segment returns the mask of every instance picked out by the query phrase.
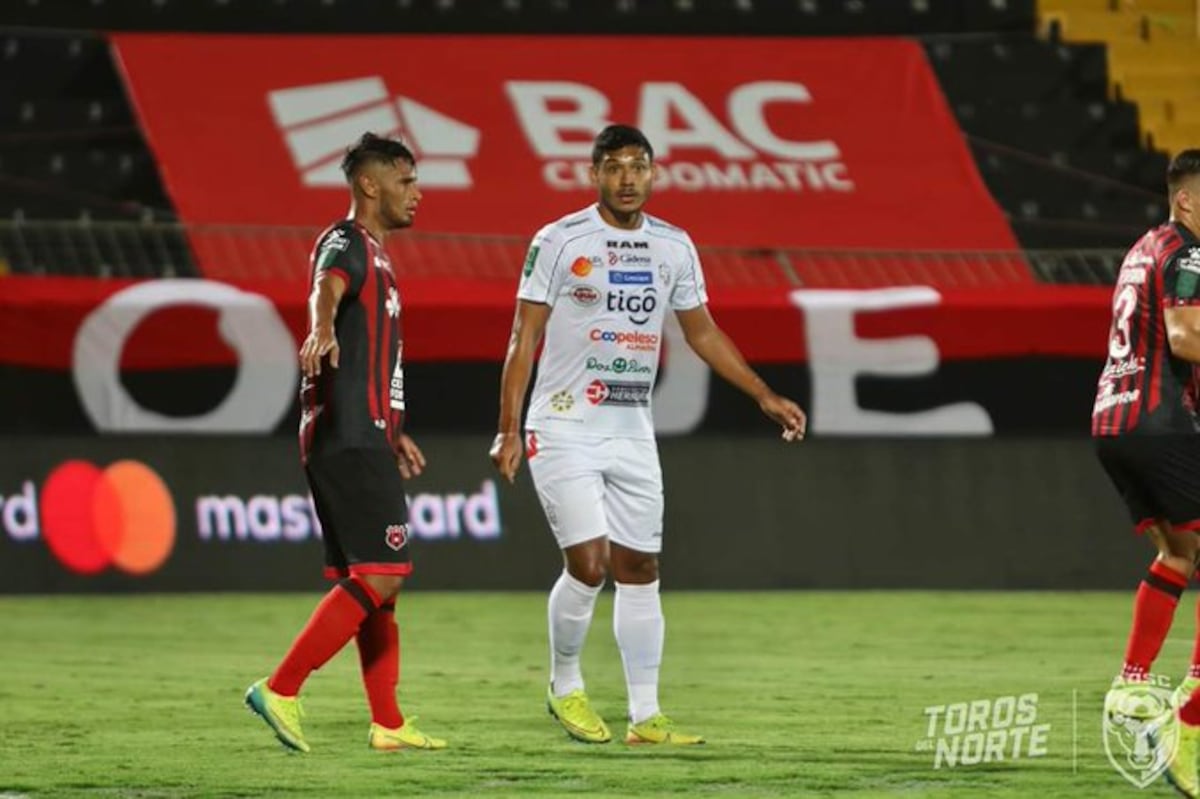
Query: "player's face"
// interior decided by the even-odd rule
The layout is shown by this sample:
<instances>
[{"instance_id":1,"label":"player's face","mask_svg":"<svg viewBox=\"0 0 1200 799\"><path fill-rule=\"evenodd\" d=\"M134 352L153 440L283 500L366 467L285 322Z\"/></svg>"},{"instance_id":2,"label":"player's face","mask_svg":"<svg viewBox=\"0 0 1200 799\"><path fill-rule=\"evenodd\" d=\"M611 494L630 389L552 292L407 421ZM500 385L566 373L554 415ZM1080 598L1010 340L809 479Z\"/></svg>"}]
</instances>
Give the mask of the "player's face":
<instances>
[{"instance_id":1,"label":"player's face","mask_svg":"<svg viewBox=\"0 0 1200 799\"><path fill-rule=\"evenodd\" d=\"M415 168L410 164L402 160L390 165L379 165L379 171L376 177L379 193L380 215L390 230L409 227L414 223L417 208L422 196L418 186Z\"/></svg>"},{"instance_id":2,"label":"player's face","mask_svg":"<svg viewBox=\"0 0 1200 799\"><path fill-rule=\"evenodd\" d=\"M649 199L652 187L654 171L650 156L642 147L631 145L620 149L606 153L600 163L592 167L592 178L598 187L601 203L616 214L627 215L638 213Z\"/></svg>"}]
</instances>

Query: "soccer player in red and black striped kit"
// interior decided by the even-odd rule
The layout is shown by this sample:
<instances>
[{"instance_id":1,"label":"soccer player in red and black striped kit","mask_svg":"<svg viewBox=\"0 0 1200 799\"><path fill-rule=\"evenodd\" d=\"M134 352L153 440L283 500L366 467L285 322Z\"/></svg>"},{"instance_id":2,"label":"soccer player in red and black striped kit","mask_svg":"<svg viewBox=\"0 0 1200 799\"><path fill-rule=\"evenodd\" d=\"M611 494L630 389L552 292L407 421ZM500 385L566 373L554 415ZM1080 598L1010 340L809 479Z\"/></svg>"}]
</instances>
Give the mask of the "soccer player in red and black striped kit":
<instances>
[{"instance_id":1,"label":"soccer player in red and black striped kit","mask_svg":"<svg viewBox=\"0 0 1200 799\"><path fill-rule=\"evenodd\" d=\"M429 737L407 722L398 707L399 639L393 605L405 576L411 572L404 479L421 473L426 461L418 446L402 431L404 404L400 297L384 242L389 232L411 226L420 198L414 156L402 143L368 133L347 151L341 165L354 197L350 216L319 235L312 257L308 334L299 353L302 370L300 440L301 457L322 529L327 577L339 581L321 601L275 671L249 688L245 703L269 725L281 743L294 750L309 752L300 723L299 691L307 678L354 638L359 651L362 676L372 716L367 743L376 750L445 748L445 741Z\"/></svg>"},{"instance_id":2,"label":"soccer player in red and black striped kit","mask_svg":"<svg viewBox=\"0 0 1200 799\"><path fill-rule=\"evenodd\" d=\"M1179 600L1198 564L1200 523L1200 148L1180 152L1169 165L1167 176L1171 221L1147 232L1127 254L1119 271L1113 296L1107 360L1100 376L1091 425L1100 461L1130 512L1135 529L1148 537L1159 552L1138 589L1123 668L1105 699L1105 711L1110 717L1135 715L1138 697L1145 697L1146 678L1169 630ZM1200 639L1198 635L1188 678L1181 684L1174 697L1179 716L1180 745L1166 772L1170 782L1186 796L1200 797L1196 758L1200 740L1200 697L1188 699L1200 685Z\"/></svg>"}]
</instances>

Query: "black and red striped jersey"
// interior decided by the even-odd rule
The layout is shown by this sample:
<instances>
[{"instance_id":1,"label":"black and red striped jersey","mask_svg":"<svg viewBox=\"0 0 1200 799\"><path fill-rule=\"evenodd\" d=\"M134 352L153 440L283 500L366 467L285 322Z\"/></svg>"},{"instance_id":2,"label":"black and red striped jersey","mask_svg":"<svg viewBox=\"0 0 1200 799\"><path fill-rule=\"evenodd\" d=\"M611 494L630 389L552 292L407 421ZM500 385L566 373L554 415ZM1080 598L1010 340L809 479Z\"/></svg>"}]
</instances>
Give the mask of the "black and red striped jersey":
<instances>
[{"instance_id":1,"label":"black and red striped jersey","mask_svg":"<svg viewBox=\"0 0 1200 799\"><path fill-rule=\"evenodd\" d=\"M1119 270L1112 298L1112 322L1109 330L1107 359L1099 379L1092 417L1093 436L1110 436L1126 434L1184 434L1200 432L1197 409L1200 398L1200 373L1192 363L1174 356L1167 341L1164 314L1166 308L1200 304L1200 242L1186 227L1174 222L1151 229L1128 252Z\"/></svg>"},{"instance_id":2,"label":"black and red striped jersey","mask_svg":"<svg viewBox=\"0 0 1200 799\"><path fill-rule=\"evenodd\" d=\"M326 358L317 377L303 377L300 386L301 414L299 434L302 459L306 462L311 455L353 448L396 448L402 427L405 408L400 297L387 251L364 227L349 219L330 226L318 237L311 256L310 288L320 272L338 274L347 286L336 313L335 332L340 351L338 368L332 368Z\"/></svg>"}]
</instances>

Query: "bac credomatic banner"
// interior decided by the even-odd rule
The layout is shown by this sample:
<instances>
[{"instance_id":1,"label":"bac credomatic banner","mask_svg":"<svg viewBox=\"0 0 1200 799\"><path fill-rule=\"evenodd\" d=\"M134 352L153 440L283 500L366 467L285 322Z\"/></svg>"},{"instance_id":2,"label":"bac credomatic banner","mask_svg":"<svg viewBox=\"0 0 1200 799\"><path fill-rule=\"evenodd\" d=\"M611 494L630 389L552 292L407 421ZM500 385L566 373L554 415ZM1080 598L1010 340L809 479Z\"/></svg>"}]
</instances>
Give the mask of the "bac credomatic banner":
<instances>
[{"instance_id":1,"label":"bac credomatic banner","mask_svg":"<svg viewBox=\"0 0 1200 799\"><path fill-rule=\"evenodd\" d=\"M423 231L526 236L595 197L586 180L592 136L609 121L637 124L649 135L661 168L652 212L689 230L700 245L888 249L1013 250L1017 241L984 185L920 44L905 39L637 38L634 59L627 38L476 36L236 36L116 34L112 37L136 111L182 220L203 224L321 225L344 214L348 200L338 163L346 146L366 130L402 136L418 154L421 185L426 197L417 222ZM202 270L213 253L197 246Z\"/></svg>"},{"instance_id":2,"label":"bac credomatic banner","mask_svg":"<svg viewBox=\"0 0 1200 799\"><path fill-rule=\"evenodd\" d=\"M867 290L724 289L712 299L713 315L772 385L806 405L812 436L970 436L1060 434L1086 436L1109 324L1109 288L1030 285L1021 288L960 290L915 286ZM8 277L0 298L0 434L154 433L296 435L297 351L305 325L304 289L293 282L237 285L207 280L132 281ZM405 356L412 432L487 433L494 430L500 371L513 313L511 285L413 280L404 283ZM716 377L688 348L671 317L664 332L664 364L653 401L657 431L664 436L698 433L775 434L754 404ZM636 347L626 357L590 366L600 379L636 366ZM616 332L595 328L588 335L602 337Z\"/></svg>"}]
</instances>

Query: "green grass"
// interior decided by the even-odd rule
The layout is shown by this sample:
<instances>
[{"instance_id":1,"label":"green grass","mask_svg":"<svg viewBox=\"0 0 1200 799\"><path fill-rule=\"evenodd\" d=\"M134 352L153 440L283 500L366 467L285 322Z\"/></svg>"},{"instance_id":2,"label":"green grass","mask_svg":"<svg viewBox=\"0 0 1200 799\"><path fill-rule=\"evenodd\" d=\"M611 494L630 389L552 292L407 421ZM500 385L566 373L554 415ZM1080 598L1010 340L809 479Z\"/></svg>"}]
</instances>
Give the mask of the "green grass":
<instances>
[{"instance_id":1,"label":"green grass","mask_svg":"<svg viewBox=\"0 0 1200 799\"><path fill-rule=\"evenodd\" d=\"M631 749L619 743L591 747L569 741L545 714L544 596L537 594L412 594L401 598L402 706L430 732L451 739L451 751L378 755L364 746L368 718L352 646L305 686L309 756L287 754L241 705L244 687L270 670L315 604L316 595L252 595L0 598L0 797L175 797L591 796L1070 797L1171 796L1161 783L1140 792L1121 778L1104 757L1100 721L1101 699L1122 652L1132 595L1103 593L667 593L668 629L662 693L664 708L685 727L706 733L709 745L692 749ZM925 706L1037 692L1038 722L1051 724L1046 757L934 770L932 753L916 750L926 730ZM584 661L590 694L617 732L623 732L623 681L611 631L611 593L600 604ZM1158 666L1178 678L1191 655L1192 614L1182 609ZM1073 733L1073 700L1078 702L1077 734Z\"/></svg>"}]
</instances>

